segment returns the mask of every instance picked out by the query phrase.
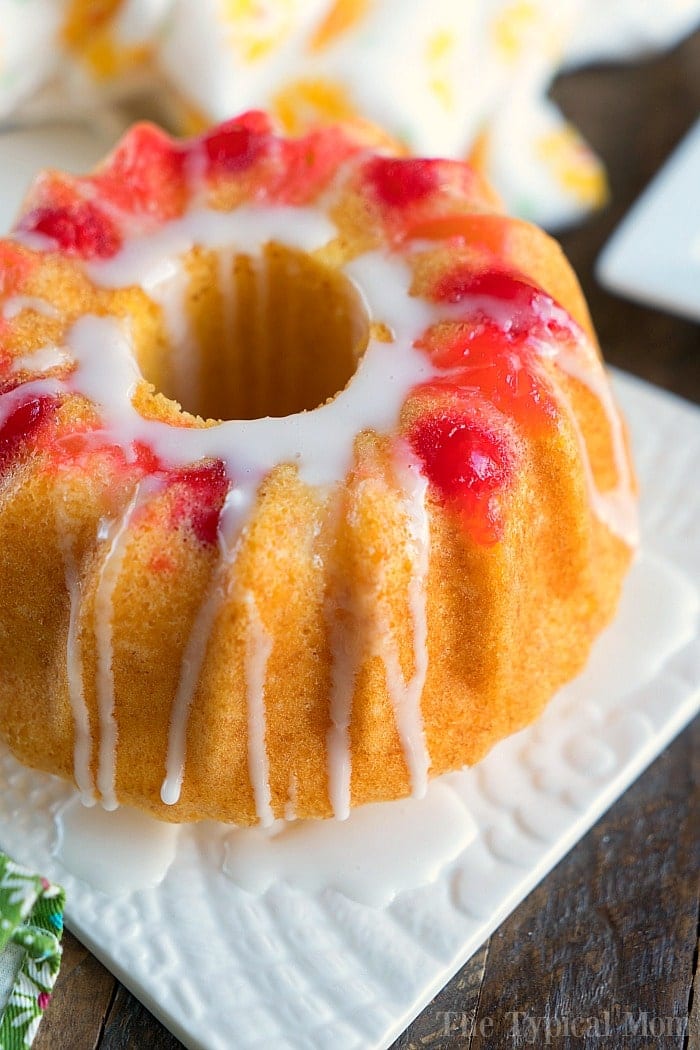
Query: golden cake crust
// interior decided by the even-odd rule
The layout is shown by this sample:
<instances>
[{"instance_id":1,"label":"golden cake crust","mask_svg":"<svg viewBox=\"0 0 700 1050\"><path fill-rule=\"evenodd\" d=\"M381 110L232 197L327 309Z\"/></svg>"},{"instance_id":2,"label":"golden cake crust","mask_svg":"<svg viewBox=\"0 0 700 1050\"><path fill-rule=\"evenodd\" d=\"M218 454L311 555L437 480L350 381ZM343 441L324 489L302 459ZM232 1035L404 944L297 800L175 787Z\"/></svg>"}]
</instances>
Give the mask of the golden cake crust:
<instances>
[{"instance_id":1,"label":"golden cake crust","mask_svg":"<svg viewBox=\"0 0 700 1050\"><path fill-rule=\"evenodd\" d=\"M593 641L614 614L633 545L633 482L624 437L610 397L583 295L558 246L540 230L502 215L493 196L465 166L371 155L364 134L333 129L297 140L281 139L257 116L235 121L185 147L146 127L135 129L96 176L74 181L50 175L31 193L15 239L0 243L3 385L0 401L0 732L20 761L75 781L84 793L140 807L165 820L214 819L246 824L275 817L342 817L345 805L397 798L421 789L422 779L477 762L497 740L533 721L555 690L582 669ZM174 438L213 442L218 418L284 416L353 389L358 358L400 347L402 336L383 322L355 264L369 255L408 270L407 303L428 303L415 346L400 351L425 372L399 396L391 425L367 427L360 415L341 477L317 483L291 457L261 471L243 518L230 495L245 483L225 456L173 454ZM108 267L135 241L152 239L204 206L210 215L244 217L251 205L263 227L270 215L319 213L335 230L319 247L301 249L264 235L258 253L200 243L179 253L182 312L199 362L196 383L176 374L170 301L131 279L119 285ZM110 393L96 399L92 349L80 358L79 322L87 317L126 333L140 369L129 398L147 424L112 424ZM134 163L134 142L157 168L157 180ZM89 237L74 228L86 219L85 200L95 212ZM134 190L128 202L110 180L114 172ZM358 287L367 313L365 335L356 315ZM184 732L179 785L176 726ZM209 158L205 176L197 172L191 156Z\"/></svg>"}]
</instances>

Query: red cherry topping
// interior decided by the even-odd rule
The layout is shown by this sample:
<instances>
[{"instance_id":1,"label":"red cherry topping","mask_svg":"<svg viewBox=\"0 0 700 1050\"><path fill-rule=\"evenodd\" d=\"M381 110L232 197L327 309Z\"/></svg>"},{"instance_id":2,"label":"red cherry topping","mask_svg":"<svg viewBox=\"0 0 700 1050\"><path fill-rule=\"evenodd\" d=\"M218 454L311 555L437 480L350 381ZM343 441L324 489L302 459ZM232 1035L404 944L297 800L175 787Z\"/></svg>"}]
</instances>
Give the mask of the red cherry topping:
<instances>
[{"instance_id":1,"label":"red cherry topping","mask_svg":"<svg viewBox=\"0 0 700 1050\"><path fill-rule=\"evenodd\" d=\"M152 448L144 442L138 441L133 443L133 449L137 466L140 472L144 475L153 475L163 470L163 465Z\"/></svg>"},{"instance_id":2,"label":"red cherry topping","mask_svg":"<svg viewBox=\"0 0 700 1050\"><path fill-rule=\"evenodd\" d=\"M443 275L436 288L435 295L438 300L453 303L459 303L470 297L482 297L510 304L517 310L527 310L532 308L540 295L546 299L550 298L535 286L509 273L492 270L475 272L472 268L462 268L458 267Z\"/></svg>"},{"instance_id":3,"label":"red cherry topping","mask_svg":"<svg viewBox=\"0 0 700 1050\"><path fill-rule=\"evenodd\" d=\"M428 159L375 157L367 166L365 170L367 178L379 200L387 207L403 208L422 200L435 191L438 185L438 162Z\"/></svg>"},{"instance_id":4,"label":"red cherry topping","mask_svg":"<svg viewBox=\"0 0 700 1050\"><path fill-rule=\"evenodd\" d=\"M331 126L317 129L297 139L280 140L282 176L272 190L276 201L294 204L301 204L311 200L325 187L342 163L360 147L339 128Z\"/></svg>"},{"instance_id":5,"label":"red cherry topping","mask_svg":"<svg viewBox=\"0 0 700 1050\"><path fill-rule=\"evenodd\" d=\"M161 218L170 218L180 213L185 204L186 190L184 176L187 153L185 148L156 127L148 124L140 124L133 128L120 143L106 166L91 179L99 188L101 194L122 210L136 214L153 214Z\"/></svg>"},{"instance_id":6,"label":"red cherry topping","mask_svg":"<svg viewBox=\"0 0 700 1050\"><path fill-rule=\"evenodd\" d=\"M444 500L454 505L463 517L470 533L476 542L486 545L493 544L501 538L502 530L497 494L508 485L512 477L514 455L505 438L486 428L471 416L460 411L447 411L425 415L415 423L409 437L412 447L423 463L428 479Z\"/></svg>"},{"instance_id":7,"label":"red cherry topping","mask_svg":"<svg viewBox=\"0 0 700 1050\"><path fill-rule=\"evenodd\" d=\"M4 469L22 445L31 439L54 412L58 406L58 401L52 396L38 396L21 403L11 411L0 428L0 468Z\"/></svg>"},{"instance_id":8,"label":"red cherry topping","mask_svg":"<svg viewBox=\"0 0 700 1050\"><path fill-rule=\"evenodd\" d=\"M511 330L506 334L495 322L480 320L456 325L448 332L428 332L422 343L423 348L428 350L437 366L449 370L449 374L433 385L459 390L462 394L476 392L506 414L535 432L557 418L556 403L541 372L536 365L537 350L528 342L529 332Z\"/></svg>"},{"instance_id":9,"label":"red cherry topping","mask_svg":"<svg viewBox=\"0 0 700 1050\"><path fill-rule=\"evenodd\" d=\"M456 304L463 303L469 308L468 300L473 299L471 315L497 325L506 337L512 338L527 335L545 337L555 335L569 334L573 322L569 322L569 331L562 321L564 313L544 290L511 273L496 271L475 271L470 268L457 268L442 276L435 290L435 296L438 300Z\"/></svg>"},{"instance_id":10,"label":"red cherry topping","mask_svg":"<svg viewBox=\"0 0 700 1050\"><path fill-rule=\"evenodd\" d=\"M41 206L28 213L22 220L20 226L22 230L40 233L56 241L60 250L66 254L78 256L86 259L111 257L121 248L121 239L111 220L90 201L77 199L67 204L54 206L50 205Z\"/></svg>"},{"instance_id":11,"label":"red cherry topping","mask_svg":"<svg viewBox=\"0 0 700 1050\"><path fill-rule=\"evenodd\" d=\"M188 523L198 540L203 544L212 545L217 541L219 521L225 498L229 488L229 483L222 461L217 461L209 466L185 468L171 472L169 479L170 484L178 486L179 490L173 503L171 522L174 528L184 522Z\"/></svg>"},{"instance_id":12,"label":"red cherry topping","mask_svg":"<svg viewBox=\"0 0 700 1050\"><path fill-rule=\"evenodd\" d=\"M269 121L265 115L254 110L242 116L223 123L204 135L202 141L208 164L209 174L218 175L242 171L252 166L269 146L271 135Z\"/></svg>"},{"instance_id":13,"label":"red cherry topping","mask_svg":"<svg viewBox=\"0 0 700 1050\"><path fill-rule=\"evenodd\" d=\"M572 324L550 296L540 288L513 274L497 271L476 271L464 267L453 270L441 279L436 289L437 299L460 305L464 320L430 329L421 342L437 366L451 371L441 384L465 392L479 391L480 395L520 423L536 430L556 419L556 405L538 361L542 345L569 340L572 334Z\"/></svg>"}]
</instances>

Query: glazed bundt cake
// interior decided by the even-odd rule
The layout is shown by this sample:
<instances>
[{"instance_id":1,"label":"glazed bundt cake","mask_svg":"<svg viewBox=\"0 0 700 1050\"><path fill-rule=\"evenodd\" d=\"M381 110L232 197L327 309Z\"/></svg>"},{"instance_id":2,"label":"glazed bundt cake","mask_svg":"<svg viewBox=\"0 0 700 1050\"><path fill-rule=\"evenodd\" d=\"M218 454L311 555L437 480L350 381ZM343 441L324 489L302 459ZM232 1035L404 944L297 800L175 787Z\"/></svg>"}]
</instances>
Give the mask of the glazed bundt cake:
<instances>
[{"instance_id":1,"label":"glazed bundt cake","mask_svg":"<svg viewBox=\"0 0 700 1050\"><path fill-rule=\"evenodd\" d=\"M66 120L66 116L119 118L115 107L127 99L132 115L157 115L176 131L196 132L251 106L269 108L287 132L297 134L314 126L359 118L379 122L412 153L471 159L480 165L514 211L549 226L574 221L606 200L604 166L548 96L551 82L576 49L578 61L595 61L600 48L621 56L644 41L646 51L699 20L700 0L656 0L655 4L593 3L588 0L382 0L73 0L0 0L0 120Z\"/></svg>"},{"instance_id":2,"label":"glazed bundt cake","mask_svg":"<svg viewBox=\"0 0 700 1050\"><path fill-rule=\"evenodd\" d=\"M248 113L187 142L174 141L151 125L135 126L98 171L80 179L47 172L33 186L13 236L0 243L0 733L20 761L74 781L86 802L135 805L174 822L208 818L245 825L280 817L345 817L352 805L424 792L427 778L476 762L496 741L533 720L557 688L582 669L594 638L612 617L636 539L634 483L625 440L579 286L556 244L533 226L507 218L479 176L460 162L397 157L367 129L328 128L293 139L277 134L261 113Z\"/></svg>"}]
</instances>

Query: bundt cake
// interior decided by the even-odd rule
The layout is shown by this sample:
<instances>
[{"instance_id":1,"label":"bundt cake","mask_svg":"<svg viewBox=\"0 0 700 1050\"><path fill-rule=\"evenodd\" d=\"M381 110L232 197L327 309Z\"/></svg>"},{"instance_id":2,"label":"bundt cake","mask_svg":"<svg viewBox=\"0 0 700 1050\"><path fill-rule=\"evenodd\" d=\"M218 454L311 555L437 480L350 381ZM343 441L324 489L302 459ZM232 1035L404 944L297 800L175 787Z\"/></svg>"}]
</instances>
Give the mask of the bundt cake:
<instances>
[{"instance_id":1,"label":"bundt cake","mask_svg":"<svg viewBox=\"0 0 700 1050\"><path fill-rule=\"evenodd\" d=\"M579 287L558 246L537 228L507 217L482 179L462 162L398 157L367 130L332 127L291 139L276 132L265 115L253 111L183 143L146 124L134 127L100 168L84 178L45 172L32 187L13 236L0 244L0 734L20 761L74 781L86 802L135 805L174 822L208 818L245 825L280 817L345 817L352 805L424 792L427 778L477 762L497 740L532 721L556 689L581 669L595 637L612 617L636 540L634 481L624 435Z\"/></svg>"}]
</instances>

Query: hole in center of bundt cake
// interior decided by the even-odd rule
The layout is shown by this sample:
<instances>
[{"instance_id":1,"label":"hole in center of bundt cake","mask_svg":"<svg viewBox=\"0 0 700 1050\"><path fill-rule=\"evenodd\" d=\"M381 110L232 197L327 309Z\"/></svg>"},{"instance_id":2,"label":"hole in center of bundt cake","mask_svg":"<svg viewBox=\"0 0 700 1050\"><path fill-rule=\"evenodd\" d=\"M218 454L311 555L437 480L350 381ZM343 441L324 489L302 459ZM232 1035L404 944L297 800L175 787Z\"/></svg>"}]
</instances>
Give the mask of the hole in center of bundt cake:
<instances>
[{"instance_id":1,"label":"hole in center of bundt cake","mask_svg":"<svg viewBox=\"0 0 700 1050\"><path fill-rule=\"evenodd\" d=\"M172 303L162 309L162 334L140 358L142 373L161 393L179 402L184 410L204 418L223 420L284 416L321 405L343 389L356 370L369 339L369 321L356 288L341 272L305 253L270 243L256 256L196 249L185 262L183 303L177 302L174 319L171 313Z\"/></svg>"}]
</instances>

